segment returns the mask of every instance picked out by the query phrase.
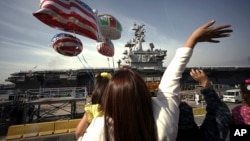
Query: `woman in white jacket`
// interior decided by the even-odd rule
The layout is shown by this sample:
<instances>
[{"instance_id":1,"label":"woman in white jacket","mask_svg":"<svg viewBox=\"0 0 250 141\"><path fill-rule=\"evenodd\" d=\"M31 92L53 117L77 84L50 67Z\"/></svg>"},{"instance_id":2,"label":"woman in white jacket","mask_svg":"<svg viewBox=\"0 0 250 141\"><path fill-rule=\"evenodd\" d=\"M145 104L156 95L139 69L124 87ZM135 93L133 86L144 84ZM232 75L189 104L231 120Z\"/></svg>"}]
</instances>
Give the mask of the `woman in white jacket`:
<instances>
[{"instance_id":1,"label":"woman in white jacket","mask_svg":"<svg viewBox=\"0 0 250 141\"><path fill-rule=\"evenodd\" d=\"M129 69L125 69L117 71L109 82L104 92L105 96L101 105L104 116L94 118L83 136L80 140L89 141L175 141L176 139L178 128L179 110L178 105L179 107L180 100L178 95L180 90L179 81L186 66L191 56L196 43L201 42L205 42L220 43L216 38L228 37L233 30L229 29L230 25L224 25L213 27L211 26L216 22L213 20L196 29L187 40L183 47L177 49L176 53L170 64L169 64L162 77L157 95L157 97L152 97L142 77L136 72Z\"/></svg>"}]
</instances>

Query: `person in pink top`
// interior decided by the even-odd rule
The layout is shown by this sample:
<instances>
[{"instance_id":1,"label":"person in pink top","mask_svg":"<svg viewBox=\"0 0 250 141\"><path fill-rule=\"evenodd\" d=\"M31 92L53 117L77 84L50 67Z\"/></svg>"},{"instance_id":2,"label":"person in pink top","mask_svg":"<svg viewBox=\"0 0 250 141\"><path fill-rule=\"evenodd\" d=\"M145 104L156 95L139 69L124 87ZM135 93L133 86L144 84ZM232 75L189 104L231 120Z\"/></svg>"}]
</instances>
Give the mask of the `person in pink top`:
<instances>
[{"instance_id":1,"label":"person in pink top","mask_svg":"<svg viewBox=\"0 0 250 141\"><path fill-rule=\"evenodd\" d=\"M232 111L232 120L233 124L240 125L250 125L250 78L246 79L243 83L241 83L240 87L243 100L243 104L240 105L233 108Z\"/></svg>"}]
</instances>

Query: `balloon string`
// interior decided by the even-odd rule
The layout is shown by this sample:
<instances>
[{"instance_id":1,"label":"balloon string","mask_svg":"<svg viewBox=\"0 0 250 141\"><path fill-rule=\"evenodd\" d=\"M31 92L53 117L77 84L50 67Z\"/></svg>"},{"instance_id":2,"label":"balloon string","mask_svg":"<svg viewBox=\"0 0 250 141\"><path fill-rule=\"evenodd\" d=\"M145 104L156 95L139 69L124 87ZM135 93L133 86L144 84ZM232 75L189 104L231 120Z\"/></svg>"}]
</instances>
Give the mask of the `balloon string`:
<instances>
[{"instance_id":1,"label":"balloon string","mask_svg":"<svg viewBox=\"0 0 250 141\"><path fill-rule=\"evenodd\" d=\"M110 69L110 66L109 57L107 57L108 65Z\"/></svg>"},{"instance_id":2,"label":"balloon string","mask_svg":"<svg viewBox=\"0 0 250 141\"><path fill-rule=\"evenodd\" d=\"M94 76L93 71L89 72L87 68L87 67L85 67L84 63L82 61L79 57L80 56L77 56L79 60L83 66L85 68L86 68L87 72L94 83ZM90 68L89 64L87 62L83 56L83 53L82 56L84 60L84 61L88 66ZM74 37L76 37L76 34L74 30L73 31ZM81 44L79 40L77 40L78 44L80 45Z\"/></svg>"},{"instance_id":3,"label":"balloon string","mask_svg":"<svg viewBox=\"0 0 250 141\"><path fill-rule=\"evenodd\" d=\"M91 67L87 62L84 56L83 55L82 53L82 57L84 61L88 66L90 69ZM93 75L91 75L94 80L94 74L92 70L91 73Z\"/></svg>"},{"instance_id":4,"label":"balloon string","mask_svg":"<svg viewBox=\"0 0 250 141\"><path fill-rule=\"evenodd\" d=\"M115 71L115 66L114 61L114 57L112 57L113 65L114 73Z\"/></svg>"},{"instance_id":5,"label":"balloon string","mask_svg":"<svg viewBox=\"0 0 250 141\"><path fill-rule=\"evenodd\" d=\"M93 72L90 73L87 68L88 67L85 67L84 63L83 63L79 57L80 56L77 56L79 61L80 61L84 68L86 68L88 74L93 82L94 82L93 73Z\"/></svg>"}]
</instances>

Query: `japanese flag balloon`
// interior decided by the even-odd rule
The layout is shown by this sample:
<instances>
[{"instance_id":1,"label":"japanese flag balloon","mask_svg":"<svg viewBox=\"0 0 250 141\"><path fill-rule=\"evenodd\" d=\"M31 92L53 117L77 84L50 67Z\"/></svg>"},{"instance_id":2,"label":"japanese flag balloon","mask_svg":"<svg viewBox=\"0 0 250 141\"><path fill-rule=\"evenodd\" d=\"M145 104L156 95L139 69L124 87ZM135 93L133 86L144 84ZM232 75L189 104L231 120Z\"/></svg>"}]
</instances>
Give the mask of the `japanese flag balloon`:
<instances>
[{"instance_id":1,"label":"japanese flag balloon","mask_svg":"<svg viewBox=\"0 0 250 141\"><path fill-rule=\"evenodd\" d=\"M61 54L65 56L76 56L82 52L83 48L82 42L78 38L73 36L73 35L66 33L59 33L54 36L51 41L52 46L54 49L56 51Z\"/></svg>"},{"instance_id":2,"label":"japanese flag balloon","mask_svg":"<svg viewBox=\"0 0 250 141\"><path fill-rule=\"evenodd\" d=\"M32 14L34 16L43 23L51 27L56 28L61 30L78 34L94 40L98 40L99 36L101 35L99 30L98 19L97 14L93 12L94 10L85 3L80 0L41 0L40 3L40 9Z\"/></svg>"},{"instance_id":3,"label":"japanese flag balloon","mask_svg":"<svg viewBox=\"0 0 250 141\"><path fill-rule=\"evenodd\" d=\"M99 53L105 56L109 57L113 57L114 55L114 48L113 44L111 40L106 40L103 42L98 42L97 45L97 49Z\"/></svg>"},{"instance_id":4,"label":"japanese flag balloon","mask_svg":"<svg viewBox=\"0 0 250 141\"><path fill-rule=\"evenodd\" d=\"M111 15L108 14L98 15L99 19L100 29L103 37L107 39L115 40L120 38L121 37L122 27L120 23L116 18Z\"/></svg>"}]
</instances>

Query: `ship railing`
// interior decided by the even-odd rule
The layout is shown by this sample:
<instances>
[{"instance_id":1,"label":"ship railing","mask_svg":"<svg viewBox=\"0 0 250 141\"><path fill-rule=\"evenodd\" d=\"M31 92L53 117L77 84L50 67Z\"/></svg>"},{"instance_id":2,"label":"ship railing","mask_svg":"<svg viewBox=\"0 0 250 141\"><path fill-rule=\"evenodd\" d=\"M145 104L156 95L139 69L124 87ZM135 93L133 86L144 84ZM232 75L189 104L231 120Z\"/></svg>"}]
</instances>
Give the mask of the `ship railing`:
<instances>
[{"instance_id":1,"label":"ship railing","mask_svg":"<svg viewBox=\"0 0 250 141\"><path fill-rule=\"evenodd\" d=\"M32 89L28 89L26 92L29 96L32 99L37 98L44 98L67 97L82 98L88 96L87 87L67 87L65 88L48 88Z\"/></svg>"}]
</instances>

